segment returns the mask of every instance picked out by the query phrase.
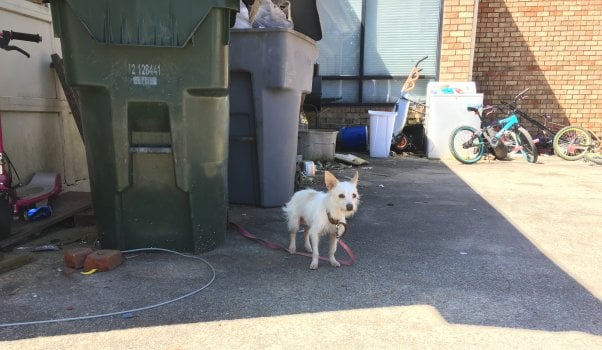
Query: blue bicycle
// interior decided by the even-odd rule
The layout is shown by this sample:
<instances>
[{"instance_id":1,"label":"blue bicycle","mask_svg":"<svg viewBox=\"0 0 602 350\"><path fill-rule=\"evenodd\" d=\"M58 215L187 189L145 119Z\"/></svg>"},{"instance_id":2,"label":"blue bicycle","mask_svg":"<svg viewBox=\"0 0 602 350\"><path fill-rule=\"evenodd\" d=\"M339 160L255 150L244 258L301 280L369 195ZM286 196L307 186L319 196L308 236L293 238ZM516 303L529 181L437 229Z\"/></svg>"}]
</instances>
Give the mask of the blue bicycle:
<instances>
[{"instance_id":1,"label":"blue bicycle","mask_svg":"<svg viewBox=\"0 0 602 350\"><path fill-rule=\"evenodd\" d=\"M536 163L538 156L538 152L534 142L528 131L520 125L520 121L518 115L523 112L517 108L517 102L526 97L526 92L530 89L525 89L515 97L513 103L503 103L499 105L484 107L482 111L474 107L468 107L468 110L476 113L481 120L481 129L478 130L470 126L461 126L455 129L451 134L449 143L451 152L455 159L466 164L473 164L480 160L484 155L486 150L500 160L507 157L508 152L514 152L522 154L525 159L530 163ZM502 111L509 116L488 124L483 121L483 115L487 115L497 110Z\"/></svg>"}]
</instances>

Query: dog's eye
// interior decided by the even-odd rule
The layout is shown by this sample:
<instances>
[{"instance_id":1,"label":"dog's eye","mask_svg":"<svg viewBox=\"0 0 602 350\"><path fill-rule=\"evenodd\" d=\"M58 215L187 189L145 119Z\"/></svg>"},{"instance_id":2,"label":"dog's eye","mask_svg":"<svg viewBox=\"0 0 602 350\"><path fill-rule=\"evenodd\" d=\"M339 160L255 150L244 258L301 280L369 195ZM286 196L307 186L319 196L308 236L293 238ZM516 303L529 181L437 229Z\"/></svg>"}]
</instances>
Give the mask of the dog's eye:
<instances>
[{"instance_id":1,"label":"dog's eye","mask_svg":"<svg viewBox=\"0 0 602 350\"><path fill-rule=\"evenodd\" d=\"M344 194L339 194L339 196L338 197L342 199L346 197L345 196Z\"/></svg>"},{"instance_id":2,"label":"dog's eye","mask_svg":"<svg viewBox=\"0 0 602 350\"><path fill-rule=\"evenodd\" d=\"M353 195L352 193L352 198L356 198L357 196L358 195L354 193Z\"/></svg>"}]
</instances>

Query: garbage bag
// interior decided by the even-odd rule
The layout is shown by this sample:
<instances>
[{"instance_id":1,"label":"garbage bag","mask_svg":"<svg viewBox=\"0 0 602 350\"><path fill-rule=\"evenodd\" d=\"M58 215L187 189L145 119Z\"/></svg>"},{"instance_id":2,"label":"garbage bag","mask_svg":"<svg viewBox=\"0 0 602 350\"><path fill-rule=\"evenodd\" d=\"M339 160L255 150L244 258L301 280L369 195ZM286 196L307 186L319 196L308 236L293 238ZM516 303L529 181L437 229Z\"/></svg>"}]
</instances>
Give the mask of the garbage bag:
<instances>
[{"instance_id":1,"label":"garbage bag","mask_svg":"<svg viewBox=\"0 0 602 350\"><path fill-rule=\"evenodd\" d=\"M287 14L277 5L271 0L256 0L259 5L254 5L256 10L252 15L252 28L284 28L293 29L293 23L291 18L287 18ZM283 2L282 6L290 8L290 3L286 2Z\"/></svg>"},{"instance_id":2,"label":"garbage bag","mask_svg":"<svg viewBox=\"0 0 602 350\"><path fill-rule=\"evenodd\" d=\"M236 16L236 20L233 28L240 29L251 28L251 26L248 9L245 3L241 0L240 1L240 10L237 14Z\"/></svg>"}]
</instances>

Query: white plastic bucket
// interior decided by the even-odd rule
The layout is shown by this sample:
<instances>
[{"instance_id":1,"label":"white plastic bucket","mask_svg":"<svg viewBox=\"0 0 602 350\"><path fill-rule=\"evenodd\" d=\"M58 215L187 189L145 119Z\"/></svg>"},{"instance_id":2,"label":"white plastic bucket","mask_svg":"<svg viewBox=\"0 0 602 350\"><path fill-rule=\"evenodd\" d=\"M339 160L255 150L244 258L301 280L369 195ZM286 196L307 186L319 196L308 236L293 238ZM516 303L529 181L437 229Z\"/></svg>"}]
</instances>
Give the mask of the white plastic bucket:
<instances>
[{"instance_id":1,"label":"white plastic bucket","mask_svg":"<svg viewBox=\"0 0 602 350\"><path fill-rule=\"evenodd\" d=\"M370 117L369 134L370 157L379 158L385 158L389 156L393 130L393 128L397 112L373 111L369 110L368 112Z\"/></svg>"}]
</instances>

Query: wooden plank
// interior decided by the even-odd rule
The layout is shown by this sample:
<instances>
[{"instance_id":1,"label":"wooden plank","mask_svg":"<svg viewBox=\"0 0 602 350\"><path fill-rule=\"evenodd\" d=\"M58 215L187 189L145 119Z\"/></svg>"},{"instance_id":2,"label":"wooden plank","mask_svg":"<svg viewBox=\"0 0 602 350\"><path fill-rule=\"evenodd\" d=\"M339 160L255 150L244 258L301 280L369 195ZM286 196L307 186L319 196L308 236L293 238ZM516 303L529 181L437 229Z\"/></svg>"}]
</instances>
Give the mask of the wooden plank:
<instances>
[{"instance_id":1,"label":"wooden plank","mask_svg":"<svg viewBox=\"0 0 602 350\"><path fill-rule=\"evenodd\" d=\"M0 248L3 248L14 245L29 238L40 234L41 231L74 215L87 209L91 208L91 194L88 192L64 192L56 198L48 201L53 211L53 215L47 218L38 221L28 222L20 220L12 222L11 233L9 237L0 241Z\"/></svg>"},{"instance_id":2,"label":"wooden plank","mask_svg":"<svg viewBox=\"0 0 602 350\"><path fill-rule=\"evenodd\" d=\"M65 72L62 58L57 54L52 54L51 57L53 66L56 72L64 92L72 113L75 122L82 140L84 140L82 126L81 112L78 99L77 94L66 82Z\"/></svg>"}]
</instances>

